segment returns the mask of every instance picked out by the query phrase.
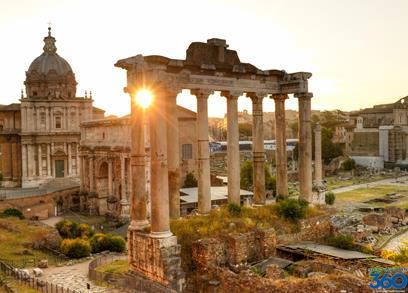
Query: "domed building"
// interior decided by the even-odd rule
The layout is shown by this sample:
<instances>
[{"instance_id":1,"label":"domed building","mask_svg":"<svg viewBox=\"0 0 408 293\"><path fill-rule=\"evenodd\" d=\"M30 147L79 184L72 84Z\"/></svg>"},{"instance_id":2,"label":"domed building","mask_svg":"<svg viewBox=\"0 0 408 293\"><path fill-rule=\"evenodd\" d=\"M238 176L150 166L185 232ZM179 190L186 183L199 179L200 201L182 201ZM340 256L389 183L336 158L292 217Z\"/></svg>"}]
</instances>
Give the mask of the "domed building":
<instances>
[{"instance_id":1,"label":"domed building","mask_svg":"<svg viewBox=\"0 0 408 293\"><path fill-rule=\"evenodd\" d=\"M93 107L92 95L81 97L76 97L76 90L77 82L73 71L69 63L57 53L56 40L51 33L51 28L48 28L48 34L44 39L44 45L42 54L33 60L26 72L25 88L26 96L21 95L20 104L0 105L0 169L3 175L2 186L9 187L19 186L26 187L36 187L46 184L56 178L71 178L73 182L79 181L80 169L79 149L80 135L80 122L104 118L104 111Z\"/></svg>"}]
</instances>

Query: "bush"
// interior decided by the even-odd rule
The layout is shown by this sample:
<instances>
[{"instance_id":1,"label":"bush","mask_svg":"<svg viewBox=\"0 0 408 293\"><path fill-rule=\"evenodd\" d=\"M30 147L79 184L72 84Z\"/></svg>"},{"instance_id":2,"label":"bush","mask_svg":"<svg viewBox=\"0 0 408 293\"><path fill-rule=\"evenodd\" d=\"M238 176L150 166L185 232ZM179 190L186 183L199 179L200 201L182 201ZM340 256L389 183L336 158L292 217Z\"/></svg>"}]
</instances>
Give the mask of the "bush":
<instances>
[{"instance_id":1,"label":"bush","mask_svg":"<svg viewBox=\"0 0 408 293\"><path fill-rule=\"evenodd\" d=\"M287 219L294 220L303 219L306 215L308 204L307 202L301 199L285 198L286 199L282 199L277 203L277 207L279 215Z\"/></svg>"},{"instance_id":2,"label":"bush","mask_svg":"<svg viewBox=\"0 0 408 293\"><path fill-rule=\"evenodd\" d=\"M94 232L90 227L88 224L79 224L75 222L67 220L62 220L55 225L61 237L65 239L69 238L70 239L79 238L77 237L82 238L86 237L89 238L93 236Z\"/></svg>"},{"instance_id":3,"label":"bush","mask_svg":"<svg viewBox=\"0 0 408 293\"><path fill-rule=\"evenodd\" d=\"M186 177L184 183L183 188L187 188L196 187L198 186L198 184L197 180L192 172L188 172L186 175Z\"/></svg>"},{"instance_id":4,"label":"bush","mask_svg":"<svg viewBox=\"0 0 408 293\"><path fill-rule=\"evenodd\" d=\"M335 247L348 250L352 250L354 247L354 238L350 235L345 235L341 234L341 235L329 237L327 240L328 244Z\"/></svg>"},{"instance_id":5,"label":"bush","mask_svg":"<svg viewBox=\"0 0 408 293\"><path fill-rule=\"evenodd\" d=\"M118 236L114 236L110 234L103 234L99 233L97 234L96 234L90 239L90 243L92 248L92 253L96 253L104 251L119 252L124 252L126 248L126 242L122 237Z\"/></svg>"},{"instance_id":6,"label":"bush","mask_svg":"<svg viewBox=\"0 0 408 293\"><path fill-rule=\"evenodd\" d=\"M235 216L239 216L241 213L242 209L240 205L233 203L229 203L227 207L228 211L231 214L229 215Z\"/></svg>"},{"instance_id":7,"label":"bush","mask_svg":"<svg viewBox=\"0 0 408 293\"><path fill-rule=\"evenodd\" d=\"M89 256L91 252L91 246L88 240L78 238L76 239L64 239L61 244L60 249L62 253L71 258L80 258Z\"/></svg>"},{"instance_id":8,"label":"bush","mask_svg":"<svg viewBox=\"0 0 408 293\"><path fill-rule=\"evenodd\" d=\"M350 171L355 169L356 167L356 162L351 158L349 158L342 163L342 168L347 171Z\"/></svg>"},{"instance_id":9,"label":"bush","mask_svg":"<svg viewBox=\"0 0 408 293\"><path fill-rule=\"evenodd\" d=\"M20 219L24 219L24 215L23 214L20 210L12 208L7 208L9 209L4 210L2 214L3 217L16 217Z\"/></svg>"},{"instance_id":10,"label":"bush","mask_svg":"<svg viewBox=\"0 0 408 293\"><path fill-rule=\"evenodd\" d=\"M335 195L333 192L326 192L325 195L325 203L329 205L333 205L335 201L336 196Z\"/></svg>"}]
</instances>

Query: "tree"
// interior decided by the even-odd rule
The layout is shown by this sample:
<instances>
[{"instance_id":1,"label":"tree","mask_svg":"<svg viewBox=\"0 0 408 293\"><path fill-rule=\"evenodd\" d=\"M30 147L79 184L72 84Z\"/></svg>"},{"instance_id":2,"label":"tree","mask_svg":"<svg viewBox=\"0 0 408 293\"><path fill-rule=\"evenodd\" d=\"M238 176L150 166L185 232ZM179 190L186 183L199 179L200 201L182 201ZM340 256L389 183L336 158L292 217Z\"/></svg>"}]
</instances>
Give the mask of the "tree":
<instances>
[{"instance_id":1,"label":"tree","mask_svg":"<svg viewBox=\"0 0 408 293\"><path fill-rule=\"evenodd\" d=\"M186 177L184 183L183 188L187 188L196 187L198 186L198 184L197 180L192 172L188 172L186 175Z\"/></svg>"},{"instance_id":2,"label":"tree","mask_svg":"<svg viewBox=\"0 0 408 293\"><path fill-rule=\"evenodd\" d=\"M241 165L241 169L240 176L241 177L240 186L241 188L247 190L252 190L253 188L253 166L252 161L246 161ZM265 164L264 168L265 174L265 186L266 190L273 190L274 194L276 191L276 177L272 176L267 166Z\"/></svg>"},{"instance_id":3,"label":"tree","mask_svg":"<svg viewBox=\"0 0 408 293\"><path fill-rule=\"evenodd\" d=\"M248 123L239 123L239 136L242 137L248 137L252 136L252 124Z\"/></svg>"},{"instance_id":4,"label":"tree","mask_svg":"<svg viewBox=\"0 0 408 293\"><path fill-rule=\"evenodd\" d=\"M347 171L350 171L356 168L356 162L351 158L349 158L342 163L342 168Z\"/></svg>"}]
</instances>

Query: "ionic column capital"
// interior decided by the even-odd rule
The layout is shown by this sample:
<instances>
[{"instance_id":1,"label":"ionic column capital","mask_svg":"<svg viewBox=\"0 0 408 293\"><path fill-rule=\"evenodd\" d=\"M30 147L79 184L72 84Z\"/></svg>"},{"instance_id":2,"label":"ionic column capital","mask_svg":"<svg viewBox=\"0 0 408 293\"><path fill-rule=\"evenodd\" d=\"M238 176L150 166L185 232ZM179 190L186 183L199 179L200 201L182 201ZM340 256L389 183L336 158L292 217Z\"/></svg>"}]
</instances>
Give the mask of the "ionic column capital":
<instances>
[{"instance_id":1,"label":"ionic column capital","mask_svg":"<svg viewBox=\"0 0 408 293\"><path fill-rule=\"evenodd\" d=\"M284 100L288 99L288 95L286 94L282 94L278 93L280 94L272 94L272 99L277 100Z\"/></svg>"},{"instance_id":2,"label":"ionic column capital","mask_svg":"<svg viewBox=\"0 0 408 293\"><path fill-rule=\"evenodd\" d=\"M305 92L307 93L296 93L295 96L296 98L301 99L311 99L313 97L313 93L309 93Z\"/></svg>"},{"instance_id":3,"label":"ionic column capital","mask_svg":"<svg viewBox=\"0 0 408 293\"><path fill-rule=\"evenodd\" d=\"M195 95L197 99L208 99L208 97L214 93L214 90L206 89L191 89L190 91L192 95Z\"/></svg>"},{"instance_id":4,"label":"ionic column capital","mask_svg":"<svg viewBox=\"0 0 408 293\"><path fill-rule=\"evenodd\" d=\"M243 95L243 92L237 91L221 91L221 96L225 97L226 98L228 99L226 100L236 100L241 96Z\"/></svg>"},{"instance_id":5,"label":"ionic column capital","mask_svg":"<svg viewBox=\"0 0 408 293\"><path fill-rule=\"evenodd\" d=\"M321 132L321 127L320 123L317 123L315 126L315 132Z\"/></svg>"}]
</instances>

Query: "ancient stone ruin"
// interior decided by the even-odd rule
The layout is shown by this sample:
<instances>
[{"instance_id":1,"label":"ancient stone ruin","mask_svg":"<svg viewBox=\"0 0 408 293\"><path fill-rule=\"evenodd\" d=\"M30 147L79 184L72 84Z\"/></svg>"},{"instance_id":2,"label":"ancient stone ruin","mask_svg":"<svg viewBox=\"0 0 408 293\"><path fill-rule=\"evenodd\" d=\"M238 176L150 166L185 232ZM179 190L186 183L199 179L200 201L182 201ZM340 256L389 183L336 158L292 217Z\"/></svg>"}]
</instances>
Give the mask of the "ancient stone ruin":
<instances>
[{"instance_id":1,"label":"ancient stone ruin","mask_svg":"<svg viewBox=\"0 0 408 293\"><path fill-rule=\"evenodd\" d=\"M127 70L127 85L124 90L131 96L131 164L132 179L131 222L128 234L130 264L136 276L147 277L175 290L180 290L183 282L183 274L180 268L179 248L176 237L170 232L170 216L175 218L179 217L179 203L180 169L177 119L175 115L176 97L183 89L188 89L197 98L198 152L198 209L201 214L207 214L211 209L210 184L210 168L208 142L208 96L219 90L227 100L228 166L228 200L232 203L240 204L240 177L238 121L238 97L244 94L252 100L253 108L253 134L254 196L254 205L265 205L263 122L262 99L269 97L274 98L276 111L277 194L284 196L288 195L285 120L285 101L290 93L295 95L299 103L299 170L300 194L307 201L312 202L312 161L311 94L308 89L308 83L311 73L305 72L288 73L283 70L261 70L251 64L241 62L236 51L229 49L225 40L213 38L204 43L192 42L187 50L185 60L172 59L162 56L148 56L138 55L117 61L116 66ZM150 233L142 231L148 223L146 215L145 176L145 147L144 142L145 132L142 121L147 117L149 122L151 162L151 228ZM137 91L147 89L155 96L151 106L145 109L134 101Z\"/></svg>"}]
</instances>

